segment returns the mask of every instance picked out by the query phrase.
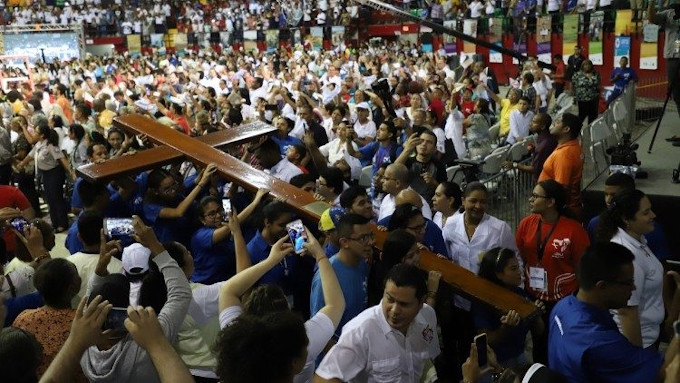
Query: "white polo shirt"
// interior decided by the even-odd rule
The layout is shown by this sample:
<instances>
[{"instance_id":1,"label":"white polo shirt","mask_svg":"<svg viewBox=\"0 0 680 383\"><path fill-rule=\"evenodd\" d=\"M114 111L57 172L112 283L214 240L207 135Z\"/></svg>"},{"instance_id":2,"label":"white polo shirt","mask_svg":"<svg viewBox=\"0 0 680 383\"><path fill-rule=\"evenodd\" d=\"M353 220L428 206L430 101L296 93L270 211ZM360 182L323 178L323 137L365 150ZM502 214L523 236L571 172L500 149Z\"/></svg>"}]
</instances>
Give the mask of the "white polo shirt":
<instances>
[{"instance_id":1,"label":"white polo shirt","mask_svg":"<svg viewBox=\"0 0 680 383\"><path fill-rule=\"evenodd\" d=\"M395 197L388 193L383 199L381 203L378 218L379 221L393 214L396 208L395 201ZM428 202L423 198L425 197L420 196L423 205L422 209L422 213L425 218L431 220L432 218L432 212Z\"/></svg>"},{"instance_id":2,"label":"white polo shirt","mask_svg":"<svg viewBox=\"0 0 680 383\"><path fill-rule=\"evenodd\" d=\"M519 138L526 137L529 135L529 130L531 122L535 114L530 110L523 114L518 110L515 110L510 113L510 129L506 142L511 145L515 143Z\"/></svg>"},{"instance_id":3,"label":"white polo shirt","mask_svg":"<svg viewBox=\"0 0 680 383\"><path fill-rule=\"evenodd\" d=\"M637 306L640 321L643 349L655 343L659 336L660 326L664 319L665 314L662 294L664 273L663 266L647 245L646 237L642 236L641 242L632 237L620 227L617 232L610 241L628 248L633 254L634 278L635 288L628 302L629 307ZM620 318L616 310L612 310L615 320L621 332Z\"/></svg>"},{"instance_id":4,"label":"white polo shirt","mask_svg":"<svg viewBox=\"0 0 680 383\"><path fill-rule=\"evenodd\" d=\"M325 379L337 378L347 382L363 382L372 383L376 382L406 383L419 382L426 360L434 358L440 354L439 342L436 327L437 323L435 312L430 306L424 305L405 335L391 327L386 320L380 303L365 310L345 325L337 344L328 352L317 369L316 374Z\"/></svg>"},{"instance_id":5,"label":"white polo shirt","mask_svg":"<svg viewBox=\"0 0 680 383\"><path fill-rule=\"evenodd\" d=\"M282 158L275 166L270 169L265 169L265 173L268 173L274 177L289 183L290 179L297 175L302 174L302 170L289 161L285 158Z\"/></svg>"}]
</instances>

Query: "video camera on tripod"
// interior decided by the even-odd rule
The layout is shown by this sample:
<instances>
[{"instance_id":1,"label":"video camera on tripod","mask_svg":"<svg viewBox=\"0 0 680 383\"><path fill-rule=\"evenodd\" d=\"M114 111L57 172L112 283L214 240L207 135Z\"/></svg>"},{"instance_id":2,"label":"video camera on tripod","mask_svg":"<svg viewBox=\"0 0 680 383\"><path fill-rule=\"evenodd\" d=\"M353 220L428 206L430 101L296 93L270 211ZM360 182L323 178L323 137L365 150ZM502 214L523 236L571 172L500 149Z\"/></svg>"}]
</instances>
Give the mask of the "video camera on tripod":
<instances>
[{"instance_id":1,"label":"video camera on tripod","mask_svg":"<svg viewBox=\"0 0 680 383\"><path fill-rule=\"evenodd\" d=\"M640 147L638 144L632 142L630 133L624 133L621 141L616 145L610 147L605 151L611 157L610 166L610 173L623 172L635 178L646 178L647 173L639 170L641 163L637 158L636 150Z\"/></svg>"}]
</instances>

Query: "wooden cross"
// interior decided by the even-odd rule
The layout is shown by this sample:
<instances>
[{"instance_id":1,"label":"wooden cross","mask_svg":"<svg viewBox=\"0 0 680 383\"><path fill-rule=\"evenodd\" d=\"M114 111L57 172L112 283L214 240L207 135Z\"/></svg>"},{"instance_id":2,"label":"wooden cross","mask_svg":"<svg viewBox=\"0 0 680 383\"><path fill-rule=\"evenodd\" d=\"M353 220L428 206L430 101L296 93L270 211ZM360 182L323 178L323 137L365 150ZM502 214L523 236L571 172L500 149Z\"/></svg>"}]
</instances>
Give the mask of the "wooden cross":
<instances>
[{"instance_id":1,"label":"wooden cross","mask_svg":"<svg viewBox=\"0 0 680 383\"><path fill-rule=\"evenodd\" d=\"M190 138L184 134L141 115L127 115L114 119L114 125L137 134L145 134L154 142L167 146L167 148L157 148L165 153L175 153L179 156L183 155L204 166L210 163L215 163L219 174L226 179L250 191L255 191L259 188L267 188L273 196L284 201L290 207L298 213L317 222L322 212L330 206L326 203L314 200L313 195L276 178L241 161L211 146L202 140ZM439 270L442 274L442 278L461 294L483 302L503 313L512 309L518 312L523 319L527 320L539 314L538 309L530 302L516 294L476 275L466 269L440 258L426 250L421 250L420 267L426 270ZM373 226L377 241L376 247L381 248L387 234ZM114 169L106 168L108 177L128 171L133 165L119 168L117 174ZM134 159L137 154L128 157ZM104 163L116 161L120 161L116 159ZM85 179L94 179L86 176Z\"/></svg>"}]
</instances>

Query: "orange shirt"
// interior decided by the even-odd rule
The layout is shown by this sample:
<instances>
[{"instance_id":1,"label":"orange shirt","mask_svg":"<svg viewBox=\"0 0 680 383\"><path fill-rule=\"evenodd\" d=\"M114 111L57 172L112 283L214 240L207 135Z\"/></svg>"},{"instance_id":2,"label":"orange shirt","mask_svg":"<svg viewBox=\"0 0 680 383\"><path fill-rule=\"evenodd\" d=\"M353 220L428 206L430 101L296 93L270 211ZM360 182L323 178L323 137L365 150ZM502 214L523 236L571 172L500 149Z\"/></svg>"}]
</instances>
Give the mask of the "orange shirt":
<instances>
[{"instance_id":1,"label":"orange shirt","mask_svg":"<svg viewBox=\"0 0 680 383\"><path fill-rule=\"evenodd\" d=\"M543 169L539 177L538 182L542 181L546 179L553 179L563 185L567 190L568 199L567 204L573 213L580 218L582 206L580 193L584 158L578 139L574 139L565 143L558 145L545 162Z\"/></svg>"},{"instance_id":2,"label":"orange shirt","mask_svg":"<svg viewBox=\"0 0 680 383\"><path fill-rule=\"evenodd\" d=\"M63 112L65 117L68 119L68 123L71 124L73 123L73 113L69 100L65 98L67 97L61 96L57 98L56 102L61 108Z\"/></svg>"}]
</instances>

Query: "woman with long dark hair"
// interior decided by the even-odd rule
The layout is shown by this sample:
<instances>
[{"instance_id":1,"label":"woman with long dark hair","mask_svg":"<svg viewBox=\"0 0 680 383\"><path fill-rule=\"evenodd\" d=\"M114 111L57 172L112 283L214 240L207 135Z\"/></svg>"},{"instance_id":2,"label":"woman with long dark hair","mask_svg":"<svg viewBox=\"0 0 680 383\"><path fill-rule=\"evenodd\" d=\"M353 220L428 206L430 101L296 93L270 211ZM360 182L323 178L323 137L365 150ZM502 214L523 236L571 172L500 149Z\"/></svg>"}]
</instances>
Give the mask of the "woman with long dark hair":
<instances>
[{"instance_id":1,"label":"woman with long dark hair","mask_svg":"<svg viewBox=\"0 0 680 383\"><path fill-rule=\"evenodd\" d=\"M432 221L442 230L446 224L448 219L457 214L460 214L460 210L462 203L462 192L459 185L454 182L446 181L439 184L432 199L433 209L435 212Z\"/></svg>"},{"instance_id":2,"label":"woman with long dark hair","mask_svg":"<svg viewBox=\"0 0 680 383\"><path fill-rule=\"evenodd\" d=\"M525 287L530 296L543 302L547 309L544 319L547 323L547 316L552 308L560 299L573 293L578 288L575 271L581 257L590 243L587 233L579 222L574 219L566 204L567 194L563 186L554 180L549 179L540 182L536 185L529 199L531 214L521 221L516 233L517 247L524 259ZM536 362L547 363L547 337L545 333L544 336L534 337L534 358Z\"/></svg>"},{"instance_id":3,"label":"woman with long dark hair","mask_svg":"<svg viewBox=\"0 0 680 383\"><path fill-rule=\"evenodd\" d=\"M42 124L37 127L37 133L40 140L17 166L20 170L25 168L30 161L35 159L37 163L37 167L42 179L44 193L44 197L48 205L52 225L57 233L62 232L68 228L67 206L64 196L64 184L67 174L71 174L69 164L58 146L58 138L57 133L45 124Z\"/></svg>"},{"instance_id":4,"label":"woman with long dark hair","mask_svg":"<svg viewBox=\"0 0 680 383\"><path fill-rule=\"evenodd\" d=\"M660 326L664 320L665 313L663 295L663 285L664 273L662 264L649 248L644 235L654 230L654 215L650 200L641 190L626 190L615 195L608 207L600 216L600 222L596 230L597 240L615 242L629 249L635 256L633 263L635 288L628 302L628 306L617 310L614 316L621 332L632 344L645 348L657 345L660 333Z\"/></svg>"},{"instance_id":5,"label":"woman with long dark hair","mask_svg":"<svg viewBox=\"0 0 680 383\"><path fill-rule=\"evenodd\" d=\"M539 315L529 323L522 322L518 313L514 309L502 315L495 310L491 310L480 304L474 304L473 313L477 333L487 333L488 341L496 353L498 363L505 368L511 368L522 367L529 362L524 352L526 335L531 327L532 334L542 334L545 329L545 323ZM521 288L522 273L514 251L500 247L496 247L483 254L478 275L502 287L528 299L531 297ZM541 301L537 299L536 304L540 309L544 307Z\"/></svg>"}]
</instances>

